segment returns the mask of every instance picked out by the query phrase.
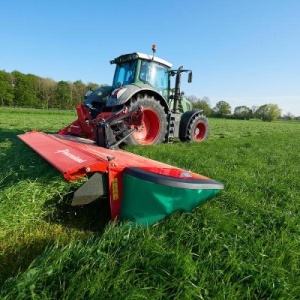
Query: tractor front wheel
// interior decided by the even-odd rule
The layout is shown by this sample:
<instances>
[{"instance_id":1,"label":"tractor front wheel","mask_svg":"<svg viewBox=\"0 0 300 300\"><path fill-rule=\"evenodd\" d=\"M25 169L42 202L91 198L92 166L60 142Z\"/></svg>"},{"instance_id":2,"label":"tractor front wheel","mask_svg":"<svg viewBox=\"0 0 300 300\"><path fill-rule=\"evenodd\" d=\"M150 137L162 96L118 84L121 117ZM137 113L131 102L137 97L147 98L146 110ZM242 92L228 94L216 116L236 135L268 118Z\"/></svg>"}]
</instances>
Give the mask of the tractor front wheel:
<instances>
[{"instance_id":1,"label":"tractor front wheel","mask_svg":"<svg viewBox=\"0 0 300 300\"><path fill-rule=\"evenodd\" d=\"M196 113L193 114L193 111L191 111L186 113L186 115L183 115L180 126L180 140L183 141L200 142L208 138L209 134L209 125L208 121L206 117L200 114Z\"/></svg>"},{"instance_id":2,"label":"tractor front wheel","mask_svg":"<svg viewBox=\"0 0 300 300\"><path fill-rule=\"evenodd\" d=\"M144 116L143 117L143 123L141 127L131 135L125 139L124 143L129 144L138 145L136 144L145 145L150 145L162 143L165 139L166 134L167 130L167 117L164 109L162 105L152 96L145 95L139 97L136 101L132 102L130 106L130 110L134 109L138 107L142 107Z\"/></svg>"}]
</instances>

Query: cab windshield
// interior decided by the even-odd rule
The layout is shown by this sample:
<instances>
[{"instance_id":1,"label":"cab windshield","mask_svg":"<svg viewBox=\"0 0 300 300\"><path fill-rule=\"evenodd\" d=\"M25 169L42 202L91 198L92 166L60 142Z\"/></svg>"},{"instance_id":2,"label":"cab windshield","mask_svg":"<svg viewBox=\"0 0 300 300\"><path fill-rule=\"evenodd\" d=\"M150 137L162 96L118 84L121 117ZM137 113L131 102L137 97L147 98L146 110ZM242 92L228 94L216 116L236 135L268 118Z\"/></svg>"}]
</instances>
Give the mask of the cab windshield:
<instances>
[{"instance_id":1,"label":"cab windshield","mask_svg":"<svg viewBox=\"0 0 300 300\"><path fill-rule=\"evenodd\" d=\"M113 84L114 87L118 87L121 85L123 86L131 83L134 81L135 73L137 63L136 59L135 61L127 62L122 64L118 64L116 67Z\"/></svg>"},{"instance_id":2,"label":"cab windshield","mask_svg":"<svg viewBox=\"0 0 300 300\"><path fill-rule=\"evenodd\" d=\"M147 83L151 85L156 89L162 91L167 90L168 88L168 67L159 64L152 61L146 61L146 60L141 62L141 67L139 76L139 80L143 82Z\"/></svg>"}]
</instances>

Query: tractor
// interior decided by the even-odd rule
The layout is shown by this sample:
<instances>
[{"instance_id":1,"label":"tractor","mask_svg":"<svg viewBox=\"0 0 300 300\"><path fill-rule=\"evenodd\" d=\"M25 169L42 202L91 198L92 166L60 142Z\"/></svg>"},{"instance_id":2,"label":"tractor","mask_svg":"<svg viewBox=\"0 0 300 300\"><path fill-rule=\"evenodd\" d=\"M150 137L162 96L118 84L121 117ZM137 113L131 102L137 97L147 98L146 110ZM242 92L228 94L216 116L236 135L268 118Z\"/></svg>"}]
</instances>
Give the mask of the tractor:
<instances>
[{"instance_id":1,"label":"tractor","mask_svg":"<svg viewBox=\"0 0 300 300\"><path fill-rule=\"evenodd\" d=\"M181 66L177 69L172 69L172 64L155 56L156 48L153 44L152 49L152 56L138 52L122 55L109 62L116 65L112 86L102 86L94 90L90 90L85 96L83 103L76 107L78 119L68 126L60 130L58 134L67 135L73 135L93 140L98 145L112 150L120 145L149 145L172 141L177 138L183 141L192 141L199 142L205 140L209 134L209 125L207 119L200 110L193 110L191 102L187 100L180 88L182 73L188 73L188 82L192 82L192 71L185 69ZM173 76L175 80L175 87L171 87Z\"/></svg>"},{"instance_id":2,"label":"tractor","mask_svg":"<svg viewBox=\"0 0 300 300\"><path fill-rule=\"evenodd\" d=\"M53 134L34 131L18 135L19 138L57 169L62 172L66 180L71 181L87 176L88 180L74 193L72 204L81 206L100 199L109 202L111 219L133 221L143 225L151 225L176 211L190 211L201 203L217 195L223 188L223 184L205 176L131 153L121 149L123 145L151 145L171 141L178 138L182 141L203 141L208 137L209 125L201 110L193 110L191 104L180 91L181 73L188 73L188 81L192 82L192 72L181 67L176 70L171 69L172 65L166 61L154 56L156 48L152 46L153 56L136 52L120 56L111 61L116 67L112 86L103 86L87 93L83 102L76 107L77 119L73 123ZM171 80L175 75L175 87L171 89Z\"/></svg>"}]
</instances>

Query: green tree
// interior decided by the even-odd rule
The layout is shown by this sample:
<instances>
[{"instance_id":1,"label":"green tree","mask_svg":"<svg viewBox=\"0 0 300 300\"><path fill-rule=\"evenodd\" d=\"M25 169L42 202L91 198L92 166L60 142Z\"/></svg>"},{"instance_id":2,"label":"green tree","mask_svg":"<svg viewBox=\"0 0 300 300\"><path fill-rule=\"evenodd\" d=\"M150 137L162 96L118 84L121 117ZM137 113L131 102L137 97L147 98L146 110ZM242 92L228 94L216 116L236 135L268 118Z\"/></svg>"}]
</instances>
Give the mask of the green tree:
<instances>
[{"instance_id":1,"label":"green tree","mask_svg":"<svg viewBox=\"0 0 300 300\"><path fill-rule=\"evenodd\" d=\"M37 79L36 90L38 105L38 107L48 109L54 107L53 105L57 83L51 79L47 78L42 78L38 77Z\"/></svg>"},{"instance_id":2,"label":"green tree","mask_svg":"<svg viewBox=\"0 0 300 300\"><path fill-rule=\"evenodd\" d=\"M219 101L213 109L215 117L225 117L231 114L231 108L230 104L225 101L221 100L222 101Z\"/></svg>"},{"instance_id":3,"label":"green tree","mask_svg":"<svg viewBox=\"0 0 300 300\"><path fill-rule=\"evenodd\" d=\"M291 113L289 112L281 117L283 118L281 119L288 120L292 120L296 117Z\"/></svg>"},{"instance_id":4,"label":"green tree","mask_svg":"<svg viewBox=\"0 0 300 300\"><path fill-rule=\"evenodd\" d=\"M71 87L72 95L72 106L76 107L77 105L78 104L82 102L84 96L88 89L86 85L81 81L80 80L74 82Z\"/></svg>"},{"instance_id":5,"label":"green tree","mask_svg":"<svg viewBox=\"0 0 300 300\"><path fill-rule=\"evenodd\" d=\"M89 88L93 90L96 89L101 86L107 86L107 84L102 84L99 86L100 85L95 83L89 82L87 84L87 91Z\"/></svg>"},{"instance_id":6,"label":"green tree","mask_svg":"<svg viewBox=\"0 0 300 300\"><path fill-rule=\"evenodd\" d=\"M209 101L210 101L208 97L204 97L201 99L193 95L192 96L188 96L187 99L192 102L194 110L195 109L200 109L202 110L204 115L209 116L211 115L211 110Z\"/></svg>"},{"instance_id":7,"label":"green tree","mask_svg":"<svg viewBox=\"0 0 300 300\"><path fill-rule=\"evenodd\" d=\"M13 84L12 77L9 73L0 70L0 105L3 106L11 106L13 105L14 97L14 89Z\"/></svg>"},{"instance_id":8,"label":"green tree","mask_svg":"<svg viewBox=\"0 0 300 300\"><path fill-rule=\"evenodd\" d=\"M30 74L26 75L18 71L13 71L12 74L14 78L14 85L15 83L14 90L14 104L15 106L24 107L33 107L35 106L37 101L36 98L36 92L35 88L36 80L36 76Z\"/></svg>"},{"instance_id":9,"label":"green tree","mask_svg":"<svg viewBox=\"0 0 300 300\"><path fill-rule=\"evenodd\" d=\"M278 106L277 104L267 104L260 106L256 112L255 113L255 117L263 120L264 121L268 121L270 122L278 119L281 115L281 110Z\"/></svg>"},{"instance_id":10,"label":"green tree","mask_svg":"<svg viewBox=\"0 0 300 300\"><path fill-rule=\"evenodd\" d=\"M70 83L69 83L65 81L59 81L57 84L57 86L55 92L55 97L53 105L54 108L68 109L73 108L71 104L72 103Z\"/></svg>"},{"instance_id":11,"label":"green tree","mask_svg":"<svg viewBox=\"0 0 300 300\"><path fill-rule=\"evenodd\" d=\"M27 88L28 89L26 93L27 93L26 98L27 96L27 106L31 107L35 107L35 108L39 107L38 103L37 94L37 81L38 77L36 75L30 74L26 74Z\"/></svg>"},{"instance_id":12,"label":"green tree","mask_svg":"<svg viewBox=\"0 0 300 300\"><path fill-rule=\"evenodd\" d=\"M234 117L238 119L245 119L249 120L252 116L252 111L249 107L245 106L239 106L234 109Z\"/></svg>"}]
</instances>

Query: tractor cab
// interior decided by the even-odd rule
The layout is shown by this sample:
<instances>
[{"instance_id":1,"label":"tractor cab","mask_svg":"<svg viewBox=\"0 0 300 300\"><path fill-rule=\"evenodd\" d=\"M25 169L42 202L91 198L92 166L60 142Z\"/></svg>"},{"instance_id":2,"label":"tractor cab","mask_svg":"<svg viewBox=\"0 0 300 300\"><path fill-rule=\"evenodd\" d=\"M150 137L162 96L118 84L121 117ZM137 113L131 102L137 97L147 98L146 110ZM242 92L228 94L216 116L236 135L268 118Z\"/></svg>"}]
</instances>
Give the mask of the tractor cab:
<instances>
[{"instance_id":1,"label":"tractor cab","mask_svg":"<svg viewBox=\"0 0 300 300\"><path fill-rule=\"evenodd\" d=\"M116 64L115 72L112 85L114 90L113 89L112 95L108 100L106 105L109 107L123 105L135 95L141 92L145 93L149 92L166 107L168 111L179 113L184 113L184 112L192 109L192 105L180 90L181 80L181 74L184 72L188 72L188 82L192 82L192 74L191 70L186 70L181 67L175 70L171 70L172 64L165 60L154 56L154 50L153 55L149 55L137 52L129 54L122 55L109 62L112 64ZM172 78L174 78L174 83L172 83Z\"/></svg>"},{"instance_id":2,"label":"tractor cab","mask_svg":"<svg viewBox=\"0 0 300 300\"><path fill-rule=\"evenodd\" d=\"M140 90L151 90L163 97L165 102L167 103L169 98L170 84L170 72L172 64L162 59L145 54L136 52L134 53L122 55L109 62L116 65L112 85L110 86L102 86L92 91L90 91L85 95L83 104L91 109L91 114L95 116L100 112L104 110L108 107L112 107L125 104L132 94ZM127 94L123 95L122 100L119 100L119 96L127 90ZM121 91L121 94L116 92Z\"/></svg>"},{"instance_id":3,"label":"tractor cab","mask_svg":"<svg viewBox=\"0 0 300 300\"><path fill-rule=\"evenodd\" d=\"M166 98L168 97L169 83L169 74L172 64L162 59L156 57L141 53L134 53L130 54L122 55L121 56L111 61L111 64L116 64L116 67L113 82L113 88L119 88L130 84L134 84L140 86L149 85L151 89L154 89Z\"/></svg>"},{"instance_id":4,"label":"tractor cab","mask_svg":"<svg viewBox=\"0 0 300 300\"><path fill-rule=\"evenodd\" d=\"M100 112L119 109L121 106L128 105L131 100L141 93L149 93L163 105L167 111L178 113L183 113L192 109L192 105L180 90L182 72L188 72L188 82L191 82L192 74L190 70L185 70L181 67L173 71L171 63L154 55L155 48L152 55L136 52L122 55L110 61L111 64L115 64L115 71L112 84L111 86L103 86L89 93L85 96L84 103L90 110L93 117L97 116ZM171 78L175 78L175 82L173 83Z\"/></svg>"}]
</instances>

